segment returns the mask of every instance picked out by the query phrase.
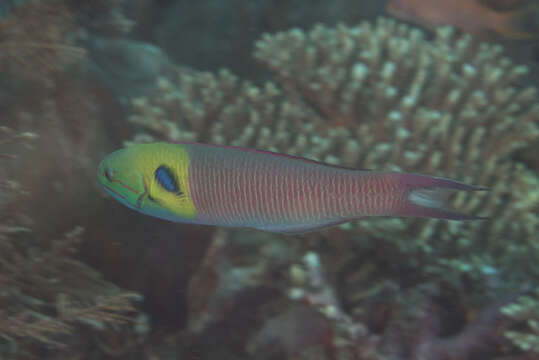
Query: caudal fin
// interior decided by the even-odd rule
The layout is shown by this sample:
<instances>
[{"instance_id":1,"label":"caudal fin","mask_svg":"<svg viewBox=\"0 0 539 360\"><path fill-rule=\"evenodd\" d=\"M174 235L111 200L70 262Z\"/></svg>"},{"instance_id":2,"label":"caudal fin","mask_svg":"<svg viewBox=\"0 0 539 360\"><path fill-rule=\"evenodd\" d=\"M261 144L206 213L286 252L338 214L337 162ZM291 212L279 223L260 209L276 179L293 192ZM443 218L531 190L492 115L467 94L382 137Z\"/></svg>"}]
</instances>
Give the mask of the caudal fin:
<instances>
[{"instance_id":1,"label":"caudal fin","mask_svg":"<svg viewBox=\"0 0 539 360\"><path fill-rule=\"evenodd\" d=\"M468 220L487 219L484 217L464 214L456 210L449 207L448 203L451 195L458 191L484 191L488 188L473 186L447 179L422 175L406 174L402 174L402 179L408 189L408 196L405 203L399 212L399 216L413 216L435 218L454 220Z\"/></svg>"}]
</instances>

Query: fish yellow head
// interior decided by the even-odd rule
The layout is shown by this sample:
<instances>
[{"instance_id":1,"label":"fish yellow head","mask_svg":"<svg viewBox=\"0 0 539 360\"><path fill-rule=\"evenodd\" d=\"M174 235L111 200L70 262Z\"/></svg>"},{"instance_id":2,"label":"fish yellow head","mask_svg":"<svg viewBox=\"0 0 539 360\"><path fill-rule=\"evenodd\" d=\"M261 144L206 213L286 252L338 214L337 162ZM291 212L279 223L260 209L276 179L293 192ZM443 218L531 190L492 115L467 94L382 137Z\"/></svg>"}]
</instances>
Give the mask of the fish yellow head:
<instances>
[{"instance_id":1,"label":"fish yellow head","mask_svg":"<svg viewBox=\"0 0 539 360\"><path fill-rule=\"evenodd\" d=\"M190 194L189 181L189 154L183 144L153 143L151 144L139 144L115 151L103 159L98 168L98 180L107 192L120 202L129 207L145 214L169 220L187 222L196 216L196 210Z\"/></svg>"}]
</instances>

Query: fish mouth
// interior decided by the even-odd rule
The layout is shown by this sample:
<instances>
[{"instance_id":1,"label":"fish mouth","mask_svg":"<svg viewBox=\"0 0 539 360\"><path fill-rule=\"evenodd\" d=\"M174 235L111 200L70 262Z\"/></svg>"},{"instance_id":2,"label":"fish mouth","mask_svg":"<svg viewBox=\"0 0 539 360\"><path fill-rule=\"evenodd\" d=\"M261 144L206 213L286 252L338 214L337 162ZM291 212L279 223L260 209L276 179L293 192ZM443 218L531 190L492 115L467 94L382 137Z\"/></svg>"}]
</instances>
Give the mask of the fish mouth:
<instances>
[{"instance_id":1,"label":"fish mouth","mask_svg":"<svg viewBox=\"0 0 539 360\"><path fill-rule=\"evenodd\" d=\"M133 208L140 209L142 202L143 198L146 194L146 191L142 194L134 188L128 185L119 179L115 179L107 177L106 173L104 168L99 173L102 179L100 179L101 184L108 193L117 198L128 204ZM134 194L138 195L136 204L129 204L129 200L127 196L123 194L112 188L109 184L113 183L118 183L122 187L127 190L134 193Z\"/></svg>"},{"instance_id":2,"label":"fish mouth","mask_svg":"<svg viewBox=\"0 0 539 360\"><path fill-rule=\"evenodd\" d=\"M116 191L107 185L103 184L102 184L106 191L126 201L127 201L127 197L124 195Z\"/></svg>"}]
</instances>

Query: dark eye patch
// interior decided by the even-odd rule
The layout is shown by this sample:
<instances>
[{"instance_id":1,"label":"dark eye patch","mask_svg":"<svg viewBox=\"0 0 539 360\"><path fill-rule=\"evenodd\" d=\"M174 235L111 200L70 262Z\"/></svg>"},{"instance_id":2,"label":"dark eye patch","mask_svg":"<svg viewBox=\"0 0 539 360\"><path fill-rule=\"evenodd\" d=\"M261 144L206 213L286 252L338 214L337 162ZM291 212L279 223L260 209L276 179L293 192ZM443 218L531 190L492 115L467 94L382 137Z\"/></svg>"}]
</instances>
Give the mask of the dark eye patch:
<instances>
[{"instance_id":1,"label":"dark eye patch","mask_svg":"<svg viewBox=\"0 0 539 360\"><path fill-rule=\"evenodd\" d=\"M181 194L178 184L173 172L170 168L165 165L161 165L155 170L154 177L161 187L170 192Z\"/></svg>"}]
</instances>

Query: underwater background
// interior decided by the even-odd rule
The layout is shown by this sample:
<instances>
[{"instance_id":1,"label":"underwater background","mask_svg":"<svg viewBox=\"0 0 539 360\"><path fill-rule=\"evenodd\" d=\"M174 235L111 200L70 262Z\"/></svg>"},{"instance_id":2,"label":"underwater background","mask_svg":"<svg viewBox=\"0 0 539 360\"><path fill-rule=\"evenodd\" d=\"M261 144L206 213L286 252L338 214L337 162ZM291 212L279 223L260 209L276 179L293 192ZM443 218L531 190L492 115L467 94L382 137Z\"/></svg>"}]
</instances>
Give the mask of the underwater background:
<instances>
[{"instance_id":1,"label":"underwater background","mask_svg":"<svg viewBox=\"0 0 539 360\"><path fill-rule=\"evenodd\" d=\"M539 358L539 66L539 10L534 0L493 0L425 1L403 0L0 0L0 359L217 359L424 360L484 359L515 360ZM258 231L170 223L130 210L108 196L96 180L96 168L103 157L122 146L162 140L222 144L269 150L356 168L401 171L441 176L488 188L488 192L461 194L453 199L453 205L468 214L487 216L487 220L463 222L414 218L371 217L312 233L289 236Z\"/></svg>"}]
</instances>

